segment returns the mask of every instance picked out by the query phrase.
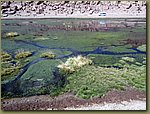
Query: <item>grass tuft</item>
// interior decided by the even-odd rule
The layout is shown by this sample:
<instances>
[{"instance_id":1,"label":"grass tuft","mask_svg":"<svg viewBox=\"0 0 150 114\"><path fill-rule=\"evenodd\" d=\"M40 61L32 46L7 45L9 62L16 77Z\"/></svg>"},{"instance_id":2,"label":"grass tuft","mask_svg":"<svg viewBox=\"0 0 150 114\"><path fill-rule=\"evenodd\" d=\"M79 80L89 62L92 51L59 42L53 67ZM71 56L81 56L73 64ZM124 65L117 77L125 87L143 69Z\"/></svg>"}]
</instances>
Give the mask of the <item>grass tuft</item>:
<instances>
[{"instance_id":1,"label":"grass tuft","mask_svg":"<svg viewBox=\"0 0 150 114\"><path fill-rule=\"evenodd\" d=\"M10 33L6 33L6 37L15 37L20 35L16 32L8 32Z\"/></svg>"},{"instance_id":2,"label":"grass tuft","mask_svg":"<svg viewBox=\"0 0 150 114\"><path fill-rule=\"evenodd\" d=\"M32 55L32 53L28 51L22 50L24 49L20 49L18 50L17 51L15 57L16 59L20 59L28 57Z\"/></svg>"},{"instance_id":3,"label":"grass tuft","mask_svg":"<svg viewBox=\"0 0 150 114\"><path fill-rule=\"evenodd\" d=\"M56 57L56 56L51 50L47 50L47 51L41 54L40 57L45 58L52 59Z\"/></svg>"},{"instance_id":4,"label":"grass tuft","mask_svg":"<svg viewBox=\"0 0 150 114\"><path fill-rule=\"evenodd\" d=\"M74 72L83 66L92 64L92 60L89 59L80 55L76 56L78 57L72 57L68 58L66 62L59 65L57 67L61 70L66 73L73 73Z\"/></svg>"}]
</instances>

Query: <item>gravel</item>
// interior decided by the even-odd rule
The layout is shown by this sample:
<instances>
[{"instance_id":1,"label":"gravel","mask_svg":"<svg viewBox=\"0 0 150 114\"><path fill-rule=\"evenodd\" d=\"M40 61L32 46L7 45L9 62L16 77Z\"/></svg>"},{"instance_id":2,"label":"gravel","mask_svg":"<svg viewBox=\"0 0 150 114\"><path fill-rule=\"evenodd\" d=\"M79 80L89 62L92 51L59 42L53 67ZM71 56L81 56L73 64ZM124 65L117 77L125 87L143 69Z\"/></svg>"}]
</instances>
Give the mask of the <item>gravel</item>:
<instances>
[{"instance_id":1,"label":"gravel","mask_svg":"<svg viewBox=\"0 0 150 114\"><path fill-rule=\"evenodd\" d=\"M66 110L146 110L146 101L132 100L134 101L126 102L128 101L123 101L120 103L110 103L96 104L91 105L87 106L82 106L77 108L71 107L63 109Z\"/></svg>"}]
</instances>

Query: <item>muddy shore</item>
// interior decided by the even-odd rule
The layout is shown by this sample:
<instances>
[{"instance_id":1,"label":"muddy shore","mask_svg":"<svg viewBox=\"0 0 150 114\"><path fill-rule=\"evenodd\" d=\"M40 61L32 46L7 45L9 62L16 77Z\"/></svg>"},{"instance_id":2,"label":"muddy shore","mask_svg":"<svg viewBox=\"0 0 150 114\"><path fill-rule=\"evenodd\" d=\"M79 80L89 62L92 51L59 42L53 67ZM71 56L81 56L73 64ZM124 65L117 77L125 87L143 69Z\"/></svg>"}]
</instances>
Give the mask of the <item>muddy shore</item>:
<instances>
[{"instance_id":1,"label":"muddy shore","mask_svg":"<svg viewBox=\"0 0 150 114\"><path fill-rule=\"evenodd\" d=\"M18 98L6 99L2 99L1 104L2 110L8 110L6 111L15 110L68 110L65 108L73 107L77 108L83 106L87 106L95 104L99 104L114 103L120 103L124 101L129 102L133 100L146 101L146 94L132 88L127 88L123 91L113 90L108 92L106 95L100 98L101 97L97 97L90 99L82 99L78 98L72 93L66 93L53 98L48 95L44 95L27 97ZM69 109L72 110L74 109Z\"/></svg>"}]
</instances>

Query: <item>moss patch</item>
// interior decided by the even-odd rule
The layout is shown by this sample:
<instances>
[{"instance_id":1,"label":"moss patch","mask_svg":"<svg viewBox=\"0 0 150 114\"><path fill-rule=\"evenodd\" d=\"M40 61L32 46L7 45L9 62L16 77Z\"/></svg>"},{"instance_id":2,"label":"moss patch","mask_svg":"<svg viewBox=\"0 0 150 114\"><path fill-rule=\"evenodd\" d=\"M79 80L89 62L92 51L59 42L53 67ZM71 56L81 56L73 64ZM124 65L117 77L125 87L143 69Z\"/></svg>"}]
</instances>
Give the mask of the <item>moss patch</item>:
<instances>
[{"instance_id":1,"label":"moss patch","mask_svg":"<svg viewBox=\"0 0 150 114\"><path fill-rule=\"evenodd\" d=\"M120 90L125 88L126 87L131 86L138 89L142 91L146 91L146 67L145 65L139 66L135 65L131 64L133 65L128 65L128 67L124 66L125 67L121 69L111 68L105 68L101 67L89 66L84 67L80 70L72 74L67 77L68 81L68 83L65 88L65 91L68 92L74 92L76 95L77 96L81 98L91 98L96 96L100 96L98 97L105 95L105 93L109 91L109 90L116 89Z\"/></svg>"}]
</instances>

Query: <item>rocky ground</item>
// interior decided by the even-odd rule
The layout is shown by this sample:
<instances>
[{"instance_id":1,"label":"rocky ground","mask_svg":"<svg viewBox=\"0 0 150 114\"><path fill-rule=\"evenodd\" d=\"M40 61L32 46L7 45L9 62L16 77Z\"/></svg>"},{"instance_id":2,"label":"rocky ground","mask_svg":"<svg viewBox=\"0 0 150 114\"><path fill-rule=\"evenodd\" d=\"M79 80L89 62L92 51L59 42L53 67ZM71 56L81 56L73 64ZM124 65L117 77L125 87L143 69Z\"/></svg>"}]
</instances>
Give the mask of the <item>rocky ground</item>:
<instances>
[{"instance_id":1,"label":"rocky ground","mask_svg":"<svg viewBox=\"0 0 150 114\"><path fill-rule=\"evenodd\" d=\"M127 88L126 90L122 91L113 90L109 92L104 96L100 98L101 97L96 97L92 99L81 99L76 97L71 93L67 93L53 98L48 95L35 96L29 97L18 98L6 99L2 99L2 110L146 110L146 94L142 92L140 92L136 90L131 88Z\"/></svg>"},{"instance_id":2,"label":"rocky ground","mask_svg":"<svg viewBox=\"0 0 150 114\"><path fill-rule=\"evenodd\" d=\"M146 110L146 102L144 101L134 100L129 101L127 102L128 101L123 101L120 103L107 103L95 104L87 106L84 106L76 108L72 107L66 108L63 110Z\"/></svg>"},{"instance_id":3,"label":"rocky ground","mask_svg":"<svg viewBox=\"0 0 150 114\"><path fill-rule=\"evenodd\" d=\"M107 17L146 17L146 1L6 1L1 1L1 12L2 18L51 18L56 17L60 18L65 17L74 17L80 18L85 17L83 18ZM107 14L101 14L100 12L105 13Z\"/></svg>"}]
</instances>

